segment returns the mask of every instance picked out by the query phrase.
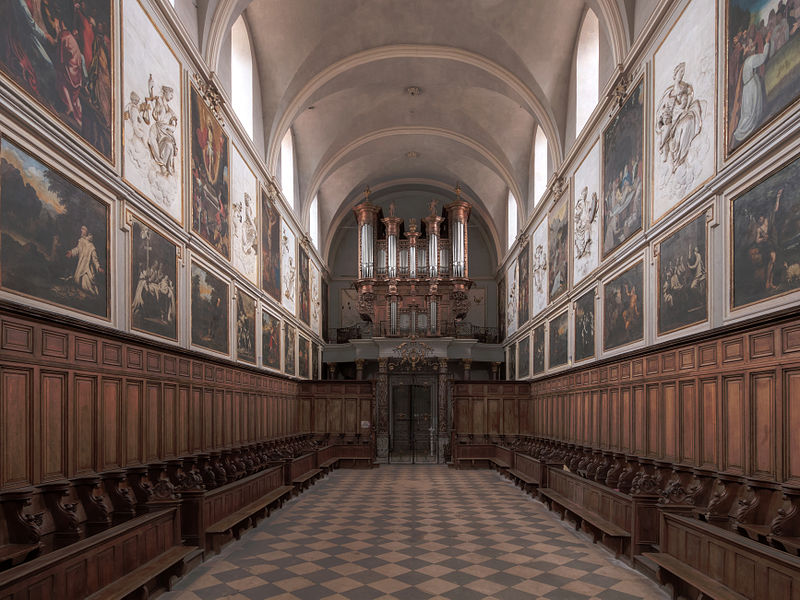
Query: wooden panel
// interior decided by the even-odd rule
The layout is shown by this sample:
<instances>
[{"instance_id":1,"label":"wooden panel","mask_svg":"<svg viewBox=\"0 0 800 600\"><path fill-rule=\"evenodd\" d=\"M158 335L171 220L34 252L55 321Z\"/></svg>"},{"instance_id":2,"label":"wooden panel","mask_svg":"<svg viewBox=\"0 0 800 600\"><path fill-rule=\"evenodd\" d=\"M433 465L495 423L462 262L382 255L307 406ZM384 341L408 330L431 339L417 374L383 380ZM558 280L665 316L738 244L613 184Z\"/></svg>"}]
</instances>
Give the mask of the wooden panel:
<instances>
[{"instance_id":1,"label":"wooden panel","mask_svg":"<svg viewBox=\"0 0 800 600\"><path fill-rule=\"evenodd\" d=\"M0 488L20 487L30 483L32 478L29 441L31 437L31 374L29 370L5 368L0 371L0 432L0 451L2 459L0 473Z\"/></svg>"},{"instance_id":2,"label":"wooden panel","mask_svg":"<svg viewBox=\"0 0 800 600\"><path fill-rule=\"evenodd\" d=\"M800 481L800 371L794 370L785 373L785 394L783 402L787 412L787 417L785 421L785 430L787 439L785 456L787 461L785 471L787 480Z\"/></svg>"},{"instance_id":3,"label":"wooden panel","mask_svg":"<svg viewBox=\"0 0 800 600\"><path fill-rule=\"evenodd\" d=\"M41 481L61 479L67 477L67 466L64 434L67 416L66 405L67 382L65 374L53 373L41 373L40 389L41 405L40 409L41 421L40 451L41 457Z\"/></svg>"},{"instance_id":4,"label":"wooden panel","mask_svg":"<svg viewBox=\"0 0 800 600\"><path fill-rule=\"evenodd\" d=\"M167 458L175 457L177 453L177 447L180 442L181 430L185 430L185 427L177 428L175 419L178 408L178 401L177 386L171 384L163 385L162 433L161 444L163 456ZM188 449L180 453L183 454L187 453ZM186 423L186 421L181 421L181 423Z\"/></svg>"},{"instance_id":5,"label":"wooden panel","mask_svg":"<svg viewBox=\"0 0 800 600\"><path fill-rule=\"evenodd\" d=\"M75 455L75 463L74 473L79 474L92 473L95 469L96 450L94 433L95 427L97 400L97 379L94 377L76 376L74 380L74 426L72 430L74 435L72 443Z\"/></svg>"},{"instance_id":6,"label":"wooden panel","mask_svg":"<svg viewBox=\"0 0 800 600\"><path fill-rule=\"evenodd\" d=\"M500 426L502 411L501 399L495 398L489 398L487 401L487 432L491 434L499 434L501 430Z\"/></svg>"},{"instance_id":7,"label":"wooden panel","mask_svg":"<svg viewBox=\"0 0 800 600\"><path fill-rule=\"evenodd\" d=\"M66 333L44 329L42 331L42 347L41 352L43 356L65 359L68 357L68 337Z\"/></svg>"},{"instance_id":8,"label":"wooden panel","mask_svg":"<svg viewBox=\"0 0 800 600\"><path fill-rule=\"evenodd\" d=\"M697 416L697 400L696 387L694 381L686 381L680 383L680 401L681 405L679 429L681 452L680 459L683 464L694 464L697 457L696 448Z\"/></svg>"},{"instance_id":9,"label":"wooden panel","mask_svg":"<svg viewBox=\"0 0 800 600\"><path fill-rule=\"evenodd\" d=\"M678 460L679 418L676 383L668 383L663 385L662 389L663 405L663 424L664 446L664 456L667 460L674 461Z\"/></svg>"},{"instance_id":10,"label":"wooden panel","mask_svg":"<svg viewBox=\"0 0 800 600\"><path fill-rule=\"evenodd\" d=\"M744 470L744 450L745 430L744 407L744 379L740 376L724 377L723 384L723 396L722 403L724 415L725 434L723 462L722 466L725 471L741 474Z\"/></svg>"},{"instance_id":11,"label":"wooden panel","mask_svg":"<svg viewBox=\"0 0 800 600\"><path fill-rule=\"evenodd\" d=\"M142 459L142 443L141 439L142 411L142 397L143 395L141 382L133 381L128 381L125 385L125 400L124 404L125 408L124 412L125 420L124 428L125 432L125 465L131 465L140 464Z\"/></svg>"},{"instance_id":12,"label":"wooden panel","mask_svg":"<svg viewBox=\"0 0 800 600\"><path fill-rule=\"evenodd\" d=\"M750 437L751 447L750 452L752 473L772 479L776 478L775 453L775 435L776 431L775 414L775 377L773 373L761 373L753 376L751 380L751 409L750 407L752 433Z\"/></svg>"},{"instance_id":13,"label":"wooden panel","mask_svg":"<svg viewBox=\"0 0 800 600\"><path fill-rule=\"evenodd\" d=\"M121 466L120 448L121 432L120 410L121 398L121 380L104 378L102 382L102 391L100 415L98 426L99 433L98 438L101 448L99 464L102 470L108 470Z\"/></svg>"},{"instance_id":14,"label":"wooden panel","mask_svg":"<svg viewBox=\"0 0 800 600\"><path fill-rule=\"evenodd\" d=\"M4 350L27 353L33 353L33 327L24 324L5 321L2 322L0 337L0 347Z\"/></svg>"},{"instance_id":15,"label":"wooden panel","mask_svg":"<svg viewBox=\"0 0 800 600\"><path fill-rule=\"evenodd\" d=\"M144 429L143 433L144 445L144 458L145 462L151 462L157 460L161 454L159 446L160 434L160 430L163 420L161 413L161 386L157 384L148 383L146 387L146 404L144 412Z\"/></svg>"},{"instance_id":16,"label":"wooden panel","mask_svg":"<svg viewBox=\"0 0 800 600\"><path fill-rule=\"evenodd\" d=\"M701 422L701 433L700 446L701 452L700 461L701 465L708 467L716 466L718 458L717 447L717 440L718 430L717 426L718 388L718 382L716 378L702 380L700 384L702 405Z\"/></svg>"}]
</instances>

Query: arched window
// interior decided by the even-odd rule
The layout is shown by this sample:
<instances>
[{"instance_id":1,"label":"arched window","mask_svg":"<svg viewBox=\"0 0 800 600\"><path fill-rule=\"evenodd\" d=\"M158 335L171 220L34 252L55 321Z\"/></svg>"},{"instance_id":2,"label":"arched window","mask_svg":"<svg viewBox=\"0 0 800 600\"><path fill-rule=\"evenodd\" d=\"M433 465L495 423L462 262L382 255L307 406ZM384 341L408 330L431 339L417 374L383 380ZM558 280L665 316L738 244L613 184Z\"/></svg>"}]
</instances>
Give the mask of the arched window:
<instances>
[{"instance_id":1,"label":"arched window","mask_svg":"<svg viewBox=\"0 0 800 600\"><path fill-rule=\"evenodd\" d=\"M507 205L507 247L510 248L516 238L518 231L518 209L517 202L513 194L509 190Z\"/></svg>"},{"instance_id":2,"label":"arched window","mask_svg":"<svg viewBox=\"0 0 800 600\"><path fill-rule=\"evenodd\" d=\"M599 92L599 25L598 18L590 8L586 14L580 31L576 56L576 99L575 103L576 111L575 119L576 129L576 137L580 132L597 104Z\"/></svg>"},{"instance_id":3,"label":"arched window","mask_svg":"<svg viewBox=\"0 0 800 600\"><path fill-rule=\"evenodd\" d=\"M288 129L281 143L280 160L280 184L285 198L290 206L294 206L294 183L295 179L293 142L291 129Z\"/></svg>"},{"instance_id":4,"label":"arched window","mask_svg":"<svg viewBox=\"0 0 800 600\"><path fill-rule=\"evenodd\" d=\"M309 234L314 245L319 251L319 241L319 214L318 197L315 196L310 206L309 223Z\"/></svg>"},{"instance_id":5,"label":"arched window","mask_svg":"<svg viewBox=\"0 0 800 600\"><path fill-rule=\"evenodd\" d=\"M231 29L231 88L232 106L241 123L252 139L253 133L253 64L249 33L243 17L239 16Z\"/></svg>"},{"instance_id":6,"label":"arched window","mask_svg":"<svg viewBox=\"0 0 800 600\"><path fill-rule=\"evenodd\" d=\"M534 144L534 206L538 205L545 193L548 179L548 144L547 139L541 127L537 127Z\"/></svg>"}]
</instances>

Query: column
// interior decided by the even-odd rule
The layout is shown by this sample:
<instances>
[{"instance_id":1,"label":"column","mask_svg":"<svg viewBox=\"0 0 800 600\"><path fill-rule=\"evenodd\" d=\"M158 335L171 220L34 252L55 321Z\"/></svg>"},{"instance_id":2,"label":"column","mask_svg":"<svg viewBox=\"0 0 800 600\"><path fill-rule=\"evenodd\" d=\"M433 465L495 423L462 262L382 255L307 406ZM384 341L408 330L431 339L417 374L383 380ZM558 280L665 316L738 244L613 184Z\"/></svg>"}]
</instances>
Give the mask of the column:
<instances>
[{"instance_id":1,"label":"column","mask_svg":"<svg viewBox=\"0 0 800 600\"><path fill-rule=\"evenodd\" d=\"M464 380L469 381L471 377L471 365L472 359L462 359L463 366L464 370Z\"/></svg>"},{"instance_id":2,"label":"column","mask_svg":"<svg viewBox=\"0 0 800 600\"><path fill-rule=\"evenodd\" d=\"M451 442L450 427L452 412L452 408L448 382L448 362L446 358L438 358L438 391L437 395L438 403L438 455L440 460L444 460L445 456L445 448Z\"/></svg>"},{"instance_id":3,"label":"column","mask_svg":"<svg viewBox=\"0 0 800 600\"><path fill-rule=\"evenodd\" d=\"M355 363L356 365L356 380L363 381L363 374L364 368L366 361L365 359L356 359Z\"/></svg>"}]
</instances>

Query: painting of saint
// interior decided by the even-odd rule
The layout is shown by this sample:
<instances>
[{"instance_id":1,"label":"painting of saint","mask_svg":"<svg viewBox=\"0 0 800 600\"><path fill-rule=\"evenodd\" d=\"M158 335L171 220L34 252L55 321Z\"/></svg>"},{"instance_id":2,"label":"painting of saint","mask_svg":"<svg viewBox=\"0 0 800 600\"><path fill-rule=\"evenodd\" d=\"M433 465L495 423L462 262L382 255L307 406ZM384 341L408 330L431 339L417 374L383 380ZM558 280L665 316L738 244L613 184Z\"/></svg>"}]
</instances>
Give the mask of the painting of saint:
<instances>
[{"instance_id":1,"label":"painting of saint","mask_svg":"<svg viewBox=\"0 0 800 600\"><path fill-rule=\"evenodd\" d=\"M498 296L497 294L498 302L498 326L499 340L502 341L506 338L506 305L505 301L506 293L506 282L505 277L502 277L498 284Z\"/></svg>"},{"instance_id":2,"label":"painting of saint","mask_svg":"<svg viewBox=\"0 0 800 600\"><path fill-rule=\"evenodd\" d=\"M258 265L257 196L258 184L255 176L235 146L233 146L232 157L231 205L232 215L231 222L232 234L231 238L233 266L254 284L258 284Z\"/></svg>"},{"instance_id":3,"label":"painting of saint","mask_svg":"<svg viewBox=\"0 0 800 600\"><path fill-rule=\"evenodd\" d=\"M240 290L237 290L236 307L237 307L236 322L236 331L237 359L254 364L256 361L256 348L255 344L256 328L256 302L254 298Z\"/></svg>"},{"instance_id":4,"label":"painting of saint","mask_svg":"<svg viewBox=\"0 0 800 600\"><path fill-rule=\"evenodd\" d=\"M732 243L733 255L731 307L737 308L800 289L800 186L800 158L791 163L733 200L732 205Z\"/></svg>"},{"instance_id":5,"label":"painting of saint","mask_svg":"<svg viewBox=\"0 0 800 600\"><path fill-rule=\"evenodd\" d=\"M191 267L191 344L217 351L225 354L229 354L229 291L228 284L197 263L192 262Z\"/></svg>"},{"instance_id":6,"label":"painting of saint","mask_svg":"<svg viewBox=\"0 0 800 600\"><path fill-rule=\"evenodd\" d=\"M309 260L308 255L304 248L300 247L298 251L298 279L299 317L305 324L310 324L310 285Z\"/></svg>"},{"instance_id":7,"label":"painting of saint","mask_svg":"<svg viewBox=\"0 0 800 600\"><path fill-rule=\"evenodd\" d=\"M543 323L536 327L533 332L533 374L535 375L540 374L545 372L545 327Z\"/></svg>"},{"instance_id":8,"label":"painting of saint","mask_svg":"<svg viewBox=\"0 0 800 600\"><path fill-rule=\"evenodd\" d=\"M280 369L281 353L281 323L279 318L274 316L264 310L262 313L262 365L266 367L278 370Z\"/></svg>"},{"instance_id":9,"label":"painting of saint","mask_svg":"<svg viewBox=\"0 0 800 600\"><path fill-rule=\"evenodd\" d=\"M181 191L183 172L181 128L183 124L181 112L181 64L137 0L126 0L123 4L123 141L123 174L126 180L144 196L179 223L183 221Z\"/></svg>"},{"instance_id":10,"label":"painting of saint","mask_svg":"<svg viewBox=\"0 0 800 600\"><path fill-rule=\"evenodd\" d=\"M530 376L530 336L527 335L518 342L518 379L524 379Z\"/></svg>"},{"instance_id":11,"label":"painting of saint","mask_svg":"<svg viewBox=\"0 0 800 600\"><path fill-rule=\"evenodd\" d=\"M108 276L109 264L109 207L3 137L0 141L0 282L4 289L105 319L109 317L110 294Z\"/></svg>"},{"instance_id":12,"label":"painting of saint","mask_svg":"<svg viewBox=\"0 0 800 600\"><path fill-rule=\"evenodd\" d=\"M288 323L284 323L284 369L286 374L291 375L295 375L296 371L296 360L295 347L297 334L296 333L296 328L292 326Z\"/></svg>"},{"instance_id":13,"label":"painting of saint","mask_svg":"<svg viewBox=\"0 0 800 600\"><path fill-rule=\"evenodd\" d=\"M548 274L549 298L551 302L567 290L568 280L569 219L568 206L568 198L563 198L560 203L551 212L549 218L548 241Z\"/></svg>"},{"instance_id":14,"label":"painting of saint","mask_svg":"<svg viewBox=\"0 0 800 600\"><path fill-rule=\"evenodd\" d=\"M108 161L113 159L114 66L116 60L113 54L115 43L112 38L113 24L111 0L36 0L6 0L0 4L0 71L57 117Z\"/></svg>"},{"instance_id":15,"label":"painting of saint","mask_svg":"<svg viewBox=\"0 0 800 600\"><path fill-rule=\"evenodd\" d=\"M319 368L320 364L319 357L319 346L316 342L312 342L312 362L311 379L320 379Z\"/></svg>"},{"instance_id":16,"label":"painting of saint","mask_svg":"<svg viewBox=\"0 0 800 600\"><path fill-rule=\"evenodd\" d=\"M800 95L800 7L797 0L726 0L727 16L725 36L727 47L726 101L726 148L729 155L778 115L794 103Z\"/></svg>"},{"instance_id":17,"label":"painting of saint","mask_svg":"<svg viewBox=\"0 0 800 600\"><path fill-rule=\"evenodd\" d=\"M644 112L644 84L643 79L631 92L619 111L603 134L603 257L608 255L642 228L642 204L644 196L643 162Z\"/></svg>"},{"instance_id":18,"label":"painting of saint","mask_svg":"<svg viewBox=\"0 0 800 600\"><path fill-rule=\"evenodd\" d=\"M519 288L518 297L518 326L522 326L528 321L530 312L529 296L530 292L529 277L529 265L530 261L529 252L529 244L525 243L522 247L518 259Z\"/></svg>"},{"instance_id":19,"label":"painting of saint","mask_svg":"<svg viewBox=\"0 0 800 600\"><path fill-rule=\"evenodd\" d=\"M704 213L671 235L659 245L658 264L658 288L659 292L658 305L658 333L662 334L707 320L707 266L706 215Z\"/></svg>"},{"instance_id":20,"label":"painting of saint","mask_svg":"<svg viewBox=\"0 0 800 600\"><path fill-rule=\"evenodd\" d=\"M533 235L533 256L531 265L533 284L533 315L535 316L545 309L548 303L548 224L545 218L537 227Z\"/></svg>"},{"instance_id":21,"label":"painting of saint","mask_svg":"<svg viewBox=\"0 0 800 600\"><path fill-rule=\"evenodd\" d=\"M309 378L310 357L310 343L308 339L302 336L299 336L298 341L298 373L299 377L307 379Z\"/></svg>"},{"instance_id":22,"label":"painting of saint","mask_svg":"<svg viewBox=\"0 0 800 600\"><path fill-rule=\"evenodd\" d=\"M192 231L196 233L224 257L230 259L230 223L228 138L222 127L195 88L191 85L191 173Z\"/></svg>"},{"instance_id":23,"label":"painting of saint","mask_svg":"<svg viewBox=\"0 0 800 600\"><path fill-rule=\"evenodd\" d=\"M643 301L643 263L640 261L604 285L604 349L609 350L643 339L644 334Z\"/></svg>"},{"instance_id":24,"label":"painting of saint","mask_svg":"<svg viewBox=\"0 0 800 600\"><path fill-rule=\"evenodd\" d=\"M327 339L329 322L329 291L328 282L323 278L321 277L321 334L323 339Z\"/></svg>"},{"instance_id":25,"label":"painting of saint","mask_svg":"<svg viewBox=\"0 0 800 600\"><path fill-rule=\"evenodd\" d=\"M262 218L261 235L262 289L276 300L280 300L281 294L281 220L280 215L271 199L263 189L261 195Z\"/></svg>"},{"instance_id":26,"label":"painting of saint","mask_svg":"<svg viewBox=\"0 0 800 600\"><path fill-rule=\"evenodd\" d=\"M281 301L283 306L293 314L296 314L297 263L296 238L294 233L286 223L282 221L281 230Z\"/></svg>"},{"instance_id":27,"label":"painting of saint","mask_svg":"<svg viewBox=\"0 0 800 600\"><path fill-rule=\"evenodd\" d=\"M518 291L518 261L513 261L508 268L506 276L507 287L506 308L506 331L509 336L513 334L517 329L518 321L518 303L517 299Z\"/></svg>"},{"instance_id":28,"label":"painting of saint","mask_svg":"<svg viewBox=\"0 0 800 600\"><path fill-rule=\"evenodd\" d=\"M549 330L549 367L551 368L567 364L568 360L569 319L568 311L566 311L550 321Z\"/></svg>"},{"instance_id":29,"label":"painting of saint","mask_svg":"<svg viewBox=\"0 0 800 600\"><path fill-rule=\"evenodd\" d=\"M575 198L573 212L573 281L575 285L581 281L599 265L599 200L598 196L600 188L600 156L599 143L595 143L576 171L574 177Z\"/></svg>"},{"instance_id":30,"label":"painting of saint","mask_svg":"<svg viewBox=\"0 0 800 600\"><path fill-rule=\"evenodd\" d=\"M575 330L574 346L575 362L594 357L595 353L595 290L593 289L579 298L575 303L574 314L574 324Z\"/></svg>"},{"instance_id":31,"label":"painting of saint","mask_svg":"<svg viewBox=\"0 0 800 600\"><path fill-rule=\"evenodd\" d=\"M177 339L177 247L165 237L134 217L131 223L131 271L130 289L131 307L131 328L171 339Z\"/></svg>"},{"instance_id":32,"label":"painting of saint","mask_svg":"<svg viewBox=\"0 0 800 600\"><path fill-rule=\"evenodd\" d=\"M314 262L309 261L310 271L310 286L311 330L318 334L321 334L321 314L320 281L321 275L319 269Z\"/></svg>"}]
</instances>

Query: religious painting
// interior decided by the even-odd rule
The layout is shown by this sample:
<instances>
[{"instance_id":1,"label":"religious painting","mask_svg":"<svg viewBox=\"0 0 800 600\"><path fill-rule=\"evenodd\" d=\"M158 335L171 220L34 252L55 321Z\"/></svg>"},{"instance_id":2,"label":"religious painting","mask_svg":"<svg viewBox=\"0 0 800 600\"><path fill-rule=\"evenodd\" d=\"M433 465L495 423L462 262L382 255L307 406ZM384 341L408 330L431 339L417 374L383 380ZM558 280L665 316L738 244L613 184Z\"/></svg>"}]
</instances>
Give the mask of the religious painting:
<instances>
[{"instance_id":1,"label":"religious painting","mask_svg":"<svg viewBox=\"0 0 800 600\"><path fill-rule=\"evenodd\" d=\"M293 314L296 314L297 274L297 261L296 238L294 233L286 223L282 221L281 230L281 301L284 307Z\"/></svg>"},{"instance_id":2,"label":"religious painting","mask_svg":"<svg viewBox=\"0 0 800 600\"><path fill-rule=\"evenodd\" d=\"M321 296L320 283L321 275L319 269L314 262L309 261L310 279L310 306L311 330L321 336Z\"/></svg>"},{"instance_id":3,"label":"religious painting","mask_svg":"<svg viewBox=\"0 0 800 600\"><path fill-rule=\"evenodd\" d=\"M595 143L576 171L574 177L574 186L575 194L573 210L573 282L575 286L597 267L599 263L599 211L600 175L600 148L599 143Z\"/></svg>"},{"instance_id":4,"label":"religious painting","mask_svg":"<svg viewBox=\"0 0 800 600\"><path fill-rule=\"evenodd\" d=\"M138 219L132 217L130 230L131 248L130 312L132 329L141 331L174 340L177 340L177 247L165 237Z\"/></svg>"},{"instance_id":5,"label":"religious painting","mask_svg":"<svg viewBox=\"0 0 800 600\"><path fill-rule=\"evenodd\" d=\"M551 302L566 291L568 286L568 259L569 237L569 224L568 199L564 198L551 212L549 216L548 243L548 280L549 298Z\"/></svg>"},{"instance_id":6,"label":"religious painting","mask_svg":"<svg viewBox=\"0 0 800 600\"><path fill-rule=\"evenodd\" d=\"M192 231L196 233L224 257L230 259L230 223L228 137L221 125L193 85L191 89L191 175Z\"/></svg>"},{"instance_id":7,"label":"religious painting","mask_svg":"<svg viewBox=\"0 0 800 600\"><path fill-rule=\"evenodd\" d=\"M658 261L658 333L663 334L707 320L707 267L706 214L703 213L671 235L659 244Z\"/></svg>"},{"instance_id":8,"label":"religious painting","mask_svg":"<svg viewBox=\"0 0 800 600\"><path fill-rule=\"evenodd\" d=\"M595 290L592 289L579 298L575 303L574 308L574 353L576 362L590 358L595 356Z\"/></svg>"},{"instance_id":9,"label":"religious painting","mask_svg":"<svg viewBox=\"0 0 800 600\"><path fill-rule=\"evenodd\" d=\"M683 12L656 52L654 58L654 117L653 121L654 171L651 219L656 221L693 192L714 174L716 158L715 145L716 99L716 3L709 0L692 0Z\"/></svg>"},{"instance_id":10,"label":"religious painting","mask_svg":"<svg viewBox=\"0 0 800 600\"><path fill-rule=\"evenodd\" d=\"M123 174L125 179L145 197L179 223L183 220L181 188L183 179L182 140L182 120L181 64L143 8L137 0L124 0L123 5L123 120Z\"/></svg>"},{"instance_id":11,"label":"religious painting","mask_svg":"<svg viewBox=\"0 0 800 600\"><path fill-rule=\"evenodd\" d=\"M530 292L529 277L529 267L530 263L529 248L529 244L525 243L520 250L518 258L518 278L519 282L518 295L518 327L523 325L529 320L529 296Z\"/></svg>"},{"instance_id":12,"label":"religious painting","mask_svg":"<svg viewBox=\"0 0 800 600\"><path fill-rule=\"evenodd\" d=\"M516 366L516 346L512 344L507 350L508 352L508 360L507 364L508 372L508 379L513 380L517 379Z\"/></svg>"},{"instance_id":13,"label":"religious painting","mask_svg":"<svg viewBox=\"0 0 800 600\"><path fill-rule=\"evenodd\" d=\"M549 367L551 368L567 364L568 360L569 319L569 313L566 311L560 315L550 320L549 331Z\"/></svg>"},{"instance_id":14,"label":"religious painting","mask_svg":"<svg viewBox=\"0 0 800 600\"><path fill-rule=\"evenodd\" d=\"M535 375L545 373L545 327L543 322L542 324L536 327L533 332L533 374Z\"/></svg>"},{"instance_id":15,"label":"religious painting","mask_svg":"<svg viewBox=\"0 0 800 600\"><path fill-rule=\"evenodd\" d=\"M236 305L237 310L236 317L236 335L237 359L254 364L256 363L256 302L254 298L237 288Z\"/></svg>"},{"instance_id":16,"label":"religious painting","mask_svg":"<svg viewBox=\"0 0 800 600\"><path fill-rule=\"evenodd\" d=\"M229 353L229 291L228 284L197 263L192 262L191 267L191 344L227 354Z\"/></svg>"},{"instance_id":17,"label":"religious painting","mask_svg":"<svg viewBox=\"0 0 800 600\"><path fill-rule=\"evenodd\" d=\"M732 201L732 283L731 306L737 308L800 289L800 186L800 159L796 159Z\"/></svg>"},{"instance_id":18,"label":"religious painting","mask_svg":"<svg viewBox=\"0 0 800 600\"><path fill-rule=\"evenodd\" d=\"M301 335L302 336L298 336L298 376L307 379L309 378L310 355L310 343L308 339Z\"/></svg>"},{"instance_id":19,"label":"religious painting","mask_svg":"<svg viewBox=\"0 0 800 600\"><path fill-rule=\"evenodd\" d=\"M328 339L329 315L329 289L328 282L320 275L321 283L321 335L323 339Z\"/></svg>"},{"instance_id":20,"label":"religious painting","mask_svg":"<svg viewBox=\"0 0 800 600\"><path fill-rule=\"evenodd\" d=\"M603 257L608 255L642 228L642 216L644 192L644 157L643 150L644 128L644 83L643 78L633 89L612 121L603 134Z\"/></svg>"},{"instance_id":21,"label":"religious painting","mask_svg":"<svg viewBox=\"0 0 800 600\"><path fill-rule=\"evenodd\" d=\"M505 300L506 296L506 282L505 277L502 276L498 284L498 296L497 294L498 302L498 326L499 340L501 341L505 339L506 335L506 304Z\"/></svg>"},{"instance_id":22,"label":"religious painting","mask_svg":"<svg viewBox=\"0 0 800 600\"><path fill-rule=\"evenodd\" d=\"M261 195L261 216L262 220L261 231L261 263L262 289L275 299L279 301L281 297L281 221L280 215L271 198L267 194L263 189Z\"/></svg>"},{"instance_id":23,"label":"religious painting","mask_svg":"<svg viewBox=\"0 0 800 600\"><path fill-rule=\"evenodd\" d=\"M278 370L280 369L281 353L281 322L279 318L271 314L266 311L262 311L262 365L266 367Z\"/></svg>"},{"instance_id":24,"label":"religious painting","mask_svg":"<svg viewBox=\"0 0 800 600\"><path fill-rule=\"evenodd\" d=\"M110 268L109 235L109 207L90 194L4 138L0 142L0 283L3 289L105 319L109 317L110 291L108 272Z\"/></svg>"},{"instance_id":25,"label":"religious painting","mask_svg":"<svg viewBox=\"0 0 800 600\"><path fill-rule=\"evenodd\" d=\"M113 160L114 55L112 0L95 0L91 2L67 0L32 1L28 0L8 0L0 4L0 71L42 105L108 161Z\"/></svg>"},{"instance_id":26,"label":"religious painting","mask_svg":"<svg viewBox=\"0 0 800 600\"><path fill-rule=\"evenodd\" d=\"M518 379L524 379L530 376L530 336L528 334L518 342Z\"/></svg>"},{"instance_id":27,"label":"religious painting","mask_svg":"<svg viewBox=\"0 0 800 600\"><path fill-rule=\"evenodd\" d=\"M532 269L533 289L533 315L536 315L546 308L548 301L548 279L547 275L548 269L548 225L547 220L543 220L538 226L534 232L533 237L533 255L531 269Z\"/></svg>"},{"instance_id":28,"label":"religious painting","mask_svg":"<svg viewBox=\"0 0 800 600\"><path fill-rule=\"evenodd\" d=\"M517 330L518 324L518 269L519 265L518 261L512 261L506 273L507 290L506 307L506 329L507 335L511 335Z\"/></svg>"},{"instance_id":29,"label":"religious painting","mask_svg":"<svg viewBox=\"0 0 800 600\"><path fill-rule=\"evenodd\" d=\"M288 323L284 323L284 369L287 375L294 375L296 371L296 354L295 345L297 334L297 329Z\"/></svg>"},{"instance_id":30,"label":"religious painting","mask_svg":"<svg viewBox=\"0 0 800 600\"><path fill-rule=\"evenodd\" d=\"M319 346L316 342L312 342L312 360L311 379L320 379L319 369L320 365L319 356Z\"/></svg>"},{"instance_id":31,"label":"religious painting","mask_svg":"<svg viewBox=\"0 0 800 600\"><path fill-rule=\"evenodd\" d=\"M800 10L797 0L726 0L727 18L725 35L727 47L726 102L726 148L728 153L733 152L778 115L783 112L796 101L800 93Z\"/></svg>"},{"instance_id":32,"label":"religious painting","mask_svg":"<svg viewBox=\"0 0 800 600\"><path fill-rule=\"evenodd\" d=\"M231 170L231 208L232 212L231 227L232 265L241 273L254 284L258 284L258 260L257 201L258 185L256 177L234 145L232 145Z\"/></svg>"},{"instance_id":33,"label":"religious painting","mask_svg":"<svg viewBox=\"0 0 800 600\"><path fill-rule=\"evenodd\" d=\"M643 302L643 263L640 261L633 266L606 283L604 287L604 350L610 350L643 339L644 335Z\"/></svg>"},{"instance_id":34,"label":"religious painting","mask_svg":"<svg viewBox=\"0 0 800 600\"><path fill-rule=\"evenodd\" d=\"M298 248L298 283L299 317L305 324L310 324L310 284L309 261L308 255L304 247Z\"/></svg>"}]
</instances>

